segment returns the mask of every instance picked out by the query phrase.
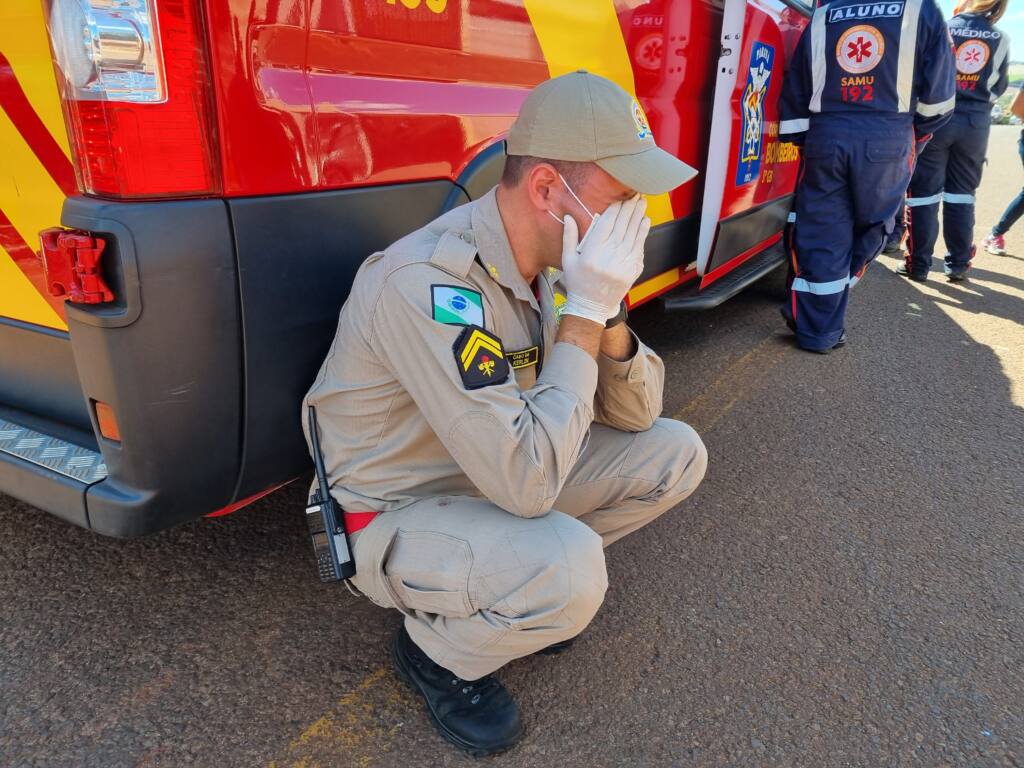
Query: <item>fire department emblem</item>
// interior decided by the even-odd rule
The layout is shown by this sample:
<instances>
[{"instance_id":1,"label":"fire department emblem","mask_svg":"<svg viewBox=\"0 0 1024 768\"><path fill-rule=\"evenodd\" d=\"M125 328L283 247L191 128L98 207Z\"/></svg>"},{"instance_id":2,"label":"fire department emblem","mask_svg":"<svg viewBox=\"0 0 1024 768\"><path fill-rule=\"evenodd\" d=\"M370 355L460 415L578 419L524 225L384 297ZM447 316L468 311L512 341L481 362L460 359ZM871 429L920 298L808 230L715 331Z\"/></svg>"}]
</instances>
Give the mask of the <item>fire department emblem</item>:
<instances>
[{"instance_id":1,"label":"fire department emblem","mask_svg":"<svg viewBox=\"0 0 1024 768\"><path fill-rule=\"evenodd\" d=\"M761 160L764 128L764 102L769 87L774 61L774 47L756 40L752 47L746 83L742 98L742 120L739 158L737 168L736 185L740 186L754 180L759 176Z\"/></svg>"},{"instance_id":2,"label":"fire department emblem","mask_svg":"<svg viewBox=\"0 0 1024 768\"><path fill-rule=\"evenodd\" d=\"M836 56L839 64L845 71L855 74L861 74L871 71L881 60L884 54L885 45L884 38L880 31L871 25L858 25L849 29L841 35L836 48Z\"/></svg>"},{"instance_id":3,"label":"fire department emblem","mask_svg":"<svg viewBox=\"0 0 1024 768\"><path fill-rule=\"evenodd\" d=\"M965 74L976 74L984 68L990 56L990 50L985 42L978 40L970 40L961 44L956 53L956 64L958 72Z\"/></svg>"}]
</instances>

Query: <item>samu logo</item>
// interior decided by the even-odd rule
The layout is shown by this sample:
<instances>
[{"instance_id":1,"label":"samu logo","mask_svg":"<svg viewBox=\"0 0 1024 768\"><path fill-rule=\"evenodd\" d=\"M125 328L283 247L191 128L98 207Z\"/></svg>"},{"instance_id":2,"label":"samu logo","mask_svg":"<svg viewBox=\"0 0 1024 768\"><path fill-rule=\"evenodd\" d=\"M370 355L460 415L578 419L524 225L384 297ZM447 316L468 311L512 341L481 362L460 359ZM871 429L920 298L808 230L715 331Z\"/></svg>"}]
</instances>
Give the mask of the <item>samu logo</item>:
<instances>
[{"instance_id":1,"label":"samu logo","mask_svg":"<svg viewBox=\"0 0 1024 768\"><path fill-rule=\"evenodd\" d=\"M757 178L760 168L764 126L764 103L770 82L774 59L774 47L756 40L752 48L746 86L742 98L742 120L740 149L736 181L737 186L748 183Z\"/></svg>"}]
</instances>

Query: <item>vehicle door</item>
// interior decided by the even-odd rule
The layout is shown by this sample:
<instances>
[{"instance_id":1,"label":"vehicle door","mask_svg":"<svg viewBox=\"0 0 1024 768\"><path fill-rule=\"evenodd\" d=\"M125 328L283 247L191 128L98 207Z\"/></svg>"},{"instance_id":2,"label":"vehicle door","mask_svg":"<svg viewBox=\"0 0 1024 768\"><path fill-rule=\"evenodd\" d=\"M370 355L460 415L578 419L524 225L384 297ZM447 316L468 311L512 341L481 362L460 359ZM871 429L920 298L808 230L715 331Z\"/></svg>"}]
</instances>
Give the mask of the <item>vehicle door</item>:
<instances>
[{"instance_id":1,"label":"vehicle door","mask_svg":"<svg viewBox=\"0 0 1024 768\"><path fill-rule=\"evenodd\" d=\"M786 64L813 9L799 0L725 0L720 55L717 70L697 255L697 269L704 287L779 240L790 210L797 176L799 153L796 145L778 142L779 127L778 104Z\"/></svg>"}]
</instances>

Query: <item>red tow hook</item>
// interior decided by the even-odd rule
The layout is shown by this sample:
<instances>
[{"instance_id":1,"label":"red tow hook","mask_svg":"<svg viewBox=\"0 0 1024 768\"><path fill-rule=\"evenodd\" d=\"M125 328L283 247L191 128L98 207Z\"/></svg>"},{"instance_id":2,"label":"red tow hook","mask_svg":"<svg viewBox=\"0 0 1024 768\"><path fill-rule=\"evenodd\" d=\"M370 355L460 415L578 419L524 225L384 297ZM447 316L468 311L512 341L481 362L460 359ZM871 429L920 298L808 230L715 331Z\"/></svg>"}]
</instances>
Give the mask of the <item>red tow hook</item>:
<instances>
[{"instance_id":1,"label":"red tow hook","mask_svg":"<svg viewBox=\"0 0 1024 768\"><path fill-rule=\"evenodd\" d=\"M83 231L52 228L40 232L41 256L49 293L57 297L67 296L74 303L95 304L114 301L114 296L102 276L100 270L100 258L105 246L105 240Z\"/></svg>"}]
</instances>

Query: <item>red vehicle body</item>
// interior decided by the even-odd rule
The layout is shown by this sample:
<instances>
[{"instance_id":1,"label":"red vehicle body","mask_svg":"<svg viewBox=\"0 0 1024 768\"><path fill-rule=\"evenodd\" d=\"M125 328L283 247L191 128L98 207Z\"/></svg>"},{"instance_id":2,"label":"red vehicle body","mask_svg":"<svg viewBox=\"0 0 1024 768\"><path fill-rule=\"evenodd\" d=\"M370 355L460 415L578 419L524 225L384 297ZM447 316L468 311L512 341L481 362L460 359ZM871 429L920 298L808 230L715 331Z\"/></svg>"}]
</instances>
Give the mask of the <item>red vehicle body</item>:
<instances>
[{"instance_id":1,"label":"red vehicle body","mask_svg":"<svg viewBox=\"0 0 1024 768\"><path fill-rule=\"evenodd\" d=\"M42 244L46 270L35 259L39 225L22 198L0 195L0 268L17 267L20 282L4 285L0 311L0 489L105 535L140 535L206 514L231 510L303 472L310 463L299 425L298 405L326 350L355 271L367 255L496 184L504 161L503 137L531 86L581 67L613 79L638 96L659 144L702 172L695 181L648 202L654 223L644 273L628 297L633 306L658 297L675 308L711 307L783 261L779 244L798 170L796 148L777 142L777 102L785 63L811 10L795 0L575 0L44 0L13 0L0 19L0 88L0 106L19 143L10 174L25 179L38 177L36 211L62 209ZM96 14L93 80L76 73L77 13ZM85 476L38 452L46 448L96 460ZM37 290L31 316L15 294ZM61 100L62 126L42 105ZM135 49L132 29L152 44ZM132 81L153 92L131 93Z\"/></svg>"}]
</instances>

